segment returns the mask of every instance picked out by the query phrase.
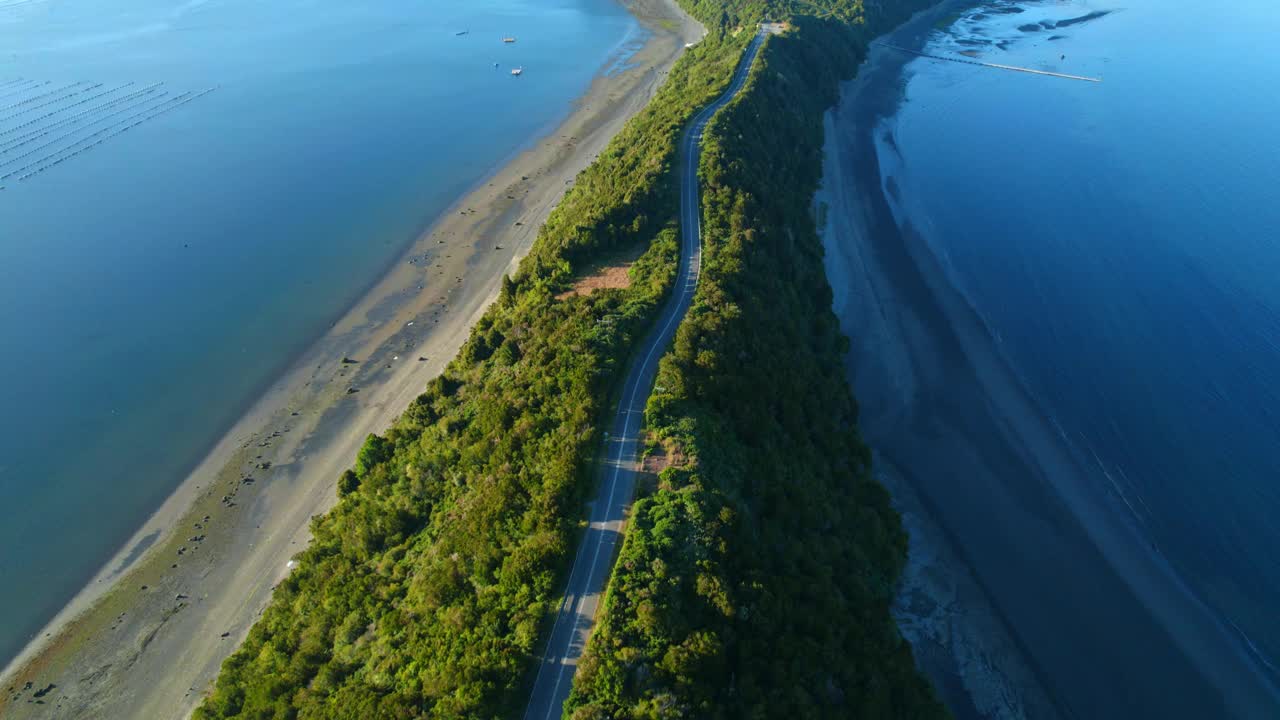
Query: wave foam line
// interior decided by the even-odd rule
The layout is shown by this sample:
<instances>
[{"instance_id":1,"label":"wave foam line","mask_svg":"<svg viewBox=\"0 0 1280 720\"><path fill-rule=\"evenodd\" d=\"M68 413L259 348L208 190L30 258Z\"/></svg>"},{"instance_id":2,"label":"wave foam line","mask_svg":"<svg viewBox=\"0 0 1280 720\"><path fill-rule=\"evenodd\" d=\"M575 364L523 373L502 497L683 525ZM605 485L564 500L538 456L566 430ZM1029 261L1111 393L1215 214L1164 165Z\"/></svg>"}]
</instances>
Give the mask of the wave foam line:
<instances>
[{"instance_id":1,"label":"wave foam line","mask_svg":"<svg viewBox=\"0 0 1280 720\"><path fill-rule=\"evenodd\" d=\"M955 58L930 54L882 42L874 42L878 45L926 58L971 65L1054 77L1097 83L1102 82L1101 78L1086 77L1022 67Z\"/></svg>"},{"instance_id":2,"label":"wave foam line","mask_svg":"<svg viewBox=\"0 0 1280 720\"><path fill-rule=\"evenodd\" d=\"M16 0L18 1L0 4L0 11L8 10L22 6L46 2L48 0Z\"/></svg>"}]
</instances>

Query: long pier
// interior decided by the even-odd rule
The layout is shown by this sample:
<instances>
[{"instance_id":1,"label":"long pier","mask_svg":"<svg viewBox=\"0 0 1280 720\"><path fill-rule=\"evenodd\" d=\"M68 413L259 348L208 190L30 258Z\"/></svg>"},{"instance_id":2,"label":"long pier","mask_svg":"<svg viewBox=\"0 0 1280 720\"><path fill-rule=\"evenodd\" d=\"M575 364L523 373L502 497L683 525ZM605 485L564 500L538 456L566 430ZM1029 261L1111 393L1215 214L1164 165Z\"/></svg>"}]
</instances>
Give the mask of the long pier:
<instances>
[{"instance_id":1,"label":"long pier","mask_svg":"<svg viewBox=\"0 0 1280 720\"><path fill-rule=\"evenodd\" d=\"M934 55L879 41L875 41L872 45L879 45L906 53L926 58L990 68L1026 73L1095 83L1102 82L1101 78L1073 75L1023 67L984 62L958 58Z\"/></svg>"}]
</instances>

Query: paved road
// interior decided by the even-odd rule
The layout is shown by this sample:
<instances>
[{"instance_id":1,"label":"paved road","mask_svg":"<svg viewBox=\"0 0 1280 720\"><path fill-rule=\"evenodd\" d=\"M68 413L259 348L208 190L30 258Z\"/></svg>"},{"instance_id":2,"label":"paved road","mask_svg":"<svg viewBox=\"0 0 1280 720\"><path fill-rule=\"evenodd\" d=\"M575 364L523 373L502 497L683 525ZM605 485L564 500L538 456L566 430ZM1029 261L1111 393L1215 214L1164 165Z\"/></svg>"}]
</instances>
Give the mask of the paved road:
<instances>
[{"instance_id":1,"label":"paved road","mask_svg":"<svg viewBox=\"0 0 1280 720\"><path fill-rule=\"evenodd\" d=\"M743 57L728 90L695 117L681 144L681 210L682 244L680 267L673 295L669 298L652 330L637 349L636 357L625 382L607 446L604 477L592 506L589 527L579 549L525 715L525 720L559 720L579 661L592 627L600 598L608 579L625 515L633 497L639 433L647 400L654 382L659 358L669 345L692 300L701 270L700 206L697 173L703 131L710 118L740 91L766 34L763 30L752 42Z\"/></svg>"}]
</instances>

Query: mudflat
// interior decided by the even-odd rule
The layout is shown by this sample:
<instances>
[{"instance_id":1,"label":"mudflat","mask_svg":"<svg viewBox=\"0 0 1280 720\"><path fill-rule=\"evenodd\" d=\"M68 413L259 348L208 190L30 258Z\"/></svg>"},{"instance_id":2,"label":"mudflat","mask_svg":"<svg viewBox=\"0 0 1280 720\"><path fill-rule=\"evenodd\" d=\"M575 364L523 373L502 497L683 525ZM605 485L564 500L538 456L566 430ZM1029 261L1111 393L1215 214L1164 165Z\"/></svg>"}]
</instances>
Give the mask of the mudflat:
<instances>
[{"instance_id":1,"label":"mudflat","mask_svg":"<svg viewBox=\"0 0 1280 720\"><path fill-rule=\"evenodd\" d=\"M896 615L936 685L960 717L1258 717L1274 706L1272 691L1230 640L1173 580L1148 547L1131 535L1114 507L1091 493L1083 470L1002 356L987 326L956 288L909 216L896 218L891 206L902 189L881 168L901 161L891 119L903 96L903 60L874 50L856 80L843 88L841 103L828 115L824 186L815 208L825 229L826 265L843 331L853 340L847 369L861 408L861 426L912 533L911 557ZM894 33L897 45L918 46L934 20L928 18Z\"/></svg>"}]
</instances>

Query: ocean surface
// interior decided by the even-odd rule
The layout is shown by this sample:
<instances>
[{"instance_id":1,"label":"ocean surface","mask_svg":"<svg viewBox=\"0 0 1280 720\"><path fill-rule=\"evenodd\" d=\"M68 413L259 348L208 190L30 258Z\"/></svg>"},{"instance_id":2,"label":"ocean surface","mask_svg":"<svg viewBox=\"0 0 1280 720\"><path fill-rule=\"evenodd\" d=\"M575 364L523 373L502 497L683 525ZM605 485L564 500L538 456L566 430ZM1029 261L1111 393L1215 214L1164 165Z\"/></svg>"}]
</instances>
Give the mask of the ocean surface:
<instances>
[{"instance_id":1,"label":"ocean surface","mask_svg":"<svg viewBox=\"0 0 1280 720\"><path fill-rule=\"evenodd\" d=\"M367 289L445 206L564 117L598 71L622 59L644 30L613 0L511 0L383 2L200 0L0 0L0 356L6 361L0 406L0 664L12 657L157 507L258 394Z\"/></svg>"},{"instance_id":2,"label":"ocean surface","mask_svg":"<svg viewBox=\"0 0 1280 720\"><path fill-rule=\"evenodd\" d=\"M1142 595L1152 587L1191 597L1263 676L1275 682L1280 656L1280 163L1275 127L1280 105L1280 8L1266 0L1207 5L1189 0L987 2L942 22L928 35L924 53L1099 78L1100 84L914 57L902 69L900 102L875 131L883 176L893 216L919 233L951 283L980 319L998 352L1085 473L1079 491L1096 498L1123 519L1136 550L1151 553L1169 577L1133 590L1143 604L1162 602ZM1110 662L1107 657L1079 657L1079 664ZM1182 645L1196 664L1194 643ZM1177 626L1165 628L1179 643Z\"/></svg>"}]
</instances>

